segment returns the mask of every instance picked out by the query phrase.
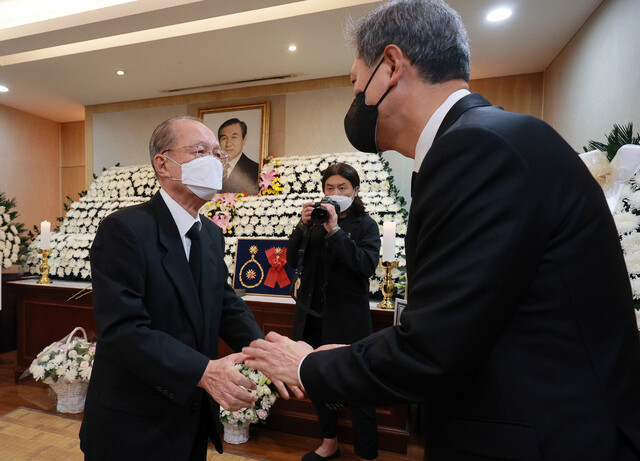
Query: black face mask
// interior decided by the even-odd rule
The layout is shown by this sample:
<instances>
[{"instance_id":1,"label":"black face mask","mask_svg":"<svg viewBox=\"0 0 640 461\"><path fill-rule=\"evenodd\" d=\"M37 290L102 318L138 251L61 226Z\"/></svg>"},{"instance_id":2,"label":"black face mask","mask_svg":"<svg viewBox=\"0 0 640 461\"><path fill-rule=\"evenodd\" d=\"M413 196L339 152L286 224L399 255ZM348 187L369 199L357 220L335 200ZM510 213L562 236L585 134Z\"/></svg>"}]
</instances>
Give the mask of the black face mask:
<instances>
[{"instance_id":1,"label":"black face mask","mask_svg":"<svg viewBox=\"0 0 640 461\"><path fill-rule=\"evenodd\" d=\"M367 89L378 69L384 60L384 57L376 67L363 91L356 96L344 119L344 124L346 135L353 146L360 151L364 152L377 153L378 151L376 140L376 135L378 116L378 107L393 87L388 88L384 94L375 105L367 105L365 95Z\"/></svg>"}]
</instances>

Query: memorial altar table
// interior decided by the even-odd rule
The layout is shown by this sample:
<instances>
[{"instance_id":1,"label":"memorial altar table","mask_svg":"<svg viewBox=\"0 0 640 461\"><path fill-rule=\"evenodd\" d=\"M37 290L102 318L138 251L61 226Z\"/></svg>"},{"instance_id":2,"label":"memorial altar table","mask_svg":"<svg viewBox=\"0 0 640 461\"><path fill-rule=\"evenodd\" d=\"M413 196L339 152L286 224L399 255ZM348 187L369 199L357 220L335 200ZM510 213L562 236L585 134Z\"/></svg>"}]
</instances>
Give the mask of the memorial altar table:
<instances>
[{"instance_id":1,"label":"memorial altar table","mask_svg":"<svg viewBox=\"0 0 640 461\"><path fill-rule=\"evenodd\" d=\"M89 340L95 340L97 336L92 306L93 300L91 291L79 294L82 289L90 289L90 283L55 280L49 285L37 285L38 277L8 282L17 295L17 364L15 372L16 381L29 366L38 353L46 346L66 335L77 326L84 327ZM313 437L320 436L315 407L308 399L298 400L294 398L290 400L279 399L273 408L267 421L267 428L279 431ZM264 333L274 331L291 337L295 307L293 300L287 297L277 297L245 295L244 299ZM378 443L380 449L402 453L406 453L408 439L407 424L407 405L377 409ZM394 311L377 309L371 302L371 317L374 332L393 324ZM353 443L353 431L348 410L343 410L340 415L338 433L340 440ZM233 351L220 339L219 356L225 356Z\"/></svg>"}]
</instances>

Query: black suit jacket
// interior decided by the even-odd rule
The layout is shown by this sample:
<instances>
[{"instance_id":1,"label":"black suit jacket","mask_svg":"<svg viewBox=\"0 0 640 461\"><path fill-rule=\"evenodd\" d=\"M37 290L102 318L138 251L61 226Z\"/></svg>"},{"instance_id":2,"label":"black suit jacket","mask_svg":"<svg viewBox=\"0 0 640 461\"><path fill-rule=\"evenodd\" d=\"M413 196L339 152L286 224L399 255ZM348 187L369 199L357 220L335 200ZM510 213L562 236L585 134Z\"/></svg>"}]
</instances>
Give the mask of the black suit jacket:
<instances>
[{"instance_id":1,"label":"black suit jacket","mask_svg":"<svg viewBox=\"0 0 640 461\"><path fill-rule=\"evenodd\" d=\"M315 225L309 230L304 230L297 226L290 237L287 252L288 263L295 269L298 264L298 251L303 243L304 232L310 232L303 262L304 269L298 298L306 301L310 308L322 314L321 327L321 344L349 344L371 334L371 318L369 302L369 278L374 275L379 259L381 242L378 224L368 214L356 215L349 214L344 218L339 220L340 230L328 237L323 225ZM295 314L292 338L306 340L303 335L309 314L297 306Z\"/></svg>"},{"instance_id":2,"label":"black suit jacket","mask_svg":"<svg viewBox=\"0 0 640 461\"><path fill-rule=\"evenodd\" d=\"M191 449L198 424L203 424L218 450L222 448L217 428L218 406L202 389L196 387L209 360L217 357L218 337L223 338L235 351L263 335L248 308L227 283L227 269L223 261L224 243L220 229L207 219L202 218L202 277L200 294L196 289L177 227L159 192L147 203L123 209L106 217L100 225L91 250L92 280L95 318L98 331L97 351L85 406L85 413L80 433L82 449L90 460L186 459ZM203 402L210 407L203 411Z\"/></svg>"},{"instance_id":3,"label":"black suit jacket","mask_svg":"<svg viewBox=\"0 0 640 461\"><path fill-rule=\"evenodd\" d=\"M242 153L240 158L227 179L223 183L223 192L241 193L245 192L249 195L253 195L257 194L258 188L258 179L259 167L258 163L252 160L243 153Z\"/></svg>"},{"instance_id":4,"label":"black suit jacket","mask_svg":"<svg viewBox=\"0 0 640 461\"><path fill-rule=\"evenodd\" d=\"M508 459L519 460L640 460L640 350L628 277L615 227L601 190L573 149L552 129L541 120L495 108L475 93L460 100L448 113L416 177L407 234L408 302L399 326L388 328L347 348L310 354L301 364L302 382L312 400L379 406L402 402L426 402L425 444L428 461Z\"/></svg>"}]
</instances>

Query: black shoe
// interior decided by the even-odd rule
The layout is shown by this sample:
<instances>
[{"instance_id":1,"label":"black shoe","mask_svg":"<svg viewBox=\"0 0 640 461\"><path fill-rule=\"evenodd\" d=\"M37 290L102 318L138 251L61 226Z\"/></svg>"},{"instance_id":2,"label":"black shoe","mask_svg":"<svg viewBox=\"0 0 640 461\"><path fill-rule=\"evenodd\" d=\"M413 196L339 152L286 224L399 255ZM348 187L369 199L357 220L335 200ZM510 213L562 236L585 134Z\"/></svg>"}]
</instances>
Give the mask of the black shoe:
<instances>
[{"instance_id":1,"label":"black shoe","mask_svg":"<svg viewBox=\"0 0 640 461\"><path fill-rule=\"evenodd\" d=\"M340 457L341 453L340 452L340 448L338 448L333 454L326 457L321 456L316 453L312 451L306 454L302 457L301 461L321 461L328 460Z\"/></svg>"}]
</instances>

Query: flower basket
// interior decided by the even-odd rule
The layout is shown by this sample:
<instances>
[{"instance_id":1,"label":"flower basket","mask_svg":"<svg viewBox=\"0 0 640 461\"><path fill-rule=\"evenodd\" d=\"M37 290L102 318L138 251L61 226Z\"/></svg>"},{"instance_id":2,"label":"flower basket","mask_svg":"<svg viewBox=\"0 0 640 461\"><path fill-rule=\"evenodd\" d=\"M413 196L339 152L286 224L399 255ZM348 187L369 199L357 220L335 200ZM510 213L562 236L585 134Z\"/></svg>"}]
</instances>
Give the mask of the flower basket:
<instances>
[{"instance_id":1,"label":"flower basket","mask_svg":"<svg viewBox=\"0 0 640 461\"><path fill-rule=\"evenodd\" d=\"M71 333L62 339L51 344L42 350L33 361L28 370L35 380L41 380L50 386L57 396L57 410L64 413L82 413L95 354L95 344L87 341L86 331L80 327L76 327ZM79 331L83 337L73 337Z\"/></svg>"},{"instance_id":2,"label":"flower basket","mask_svg":"<svg viewBox=\"0 0 640 461\"><path fill-rule=\"evenodd\" d=\"M250 391L258 396L258 399L252 408L245 408L235 411L230 411L220 407L219 418L225 428L224 438L227 442L227 432L232 432L234 428L246 430L246 435L242 441L228 443L244 443L248 438L248 430L250 424L255 423L265 424L271 408L279 396L275 386L262 372L248 368L245 364L241 363L235 365L235 369L249 379L256 383L257 389Z\"/></svg>"},{"instance_id":3,"label":"flower basket","mask_svg":"<svg viewBox=\"0 0 640 461\"><path fill-rule=\"evenodd\" d=\"M249 434L250 424L244 424L240 426L223 422L224 430L223 438L225 442L232 444L241 444L247 442L249 439Z\"/></svg>"},{"instance_id":4,"label":"flower basket","mask_svg":"<svg viewBox=\"0 0 640 461\"><path fill-rule=\"evenodd\" d=\"M56 410L62 413L83 413L88 386L88 382L80 381L69 382L64 380L61 380L57 382L50 382L49 385L56 394L57 396L57 401Z\"/></svg>"}]
</instances>

